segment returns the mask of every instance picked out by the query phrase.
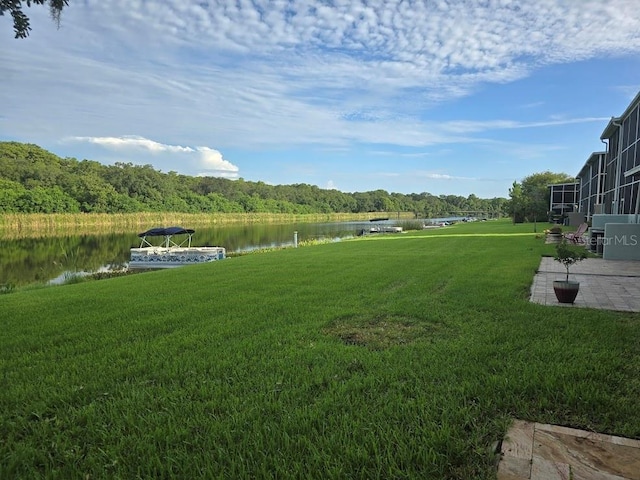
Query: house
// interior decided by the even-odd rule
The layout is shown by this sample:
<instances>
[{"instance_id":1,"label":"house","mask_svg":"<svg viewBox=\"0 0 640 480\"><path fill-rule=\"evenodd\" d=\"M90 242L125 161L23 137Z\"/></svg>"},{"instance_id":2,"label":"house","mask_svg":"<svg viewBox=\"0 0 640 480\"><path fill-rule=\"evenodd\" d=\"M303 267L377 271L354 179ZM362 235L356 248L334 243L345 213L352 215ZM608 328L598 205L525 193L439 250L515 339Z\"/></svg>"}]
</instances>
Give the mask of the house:
<instances>
[{"instance_id":1,"label":"house","mask_svg":"<svg viewBox=\"0 0 640 480\"><path fill-rule=\"evenodd\" d=\"M638 185L640 181L640 151L638 125L638 117L640 106L640 92L622 115L611 119L600 137L608 146L605 157L604 174L605 178L603 196L604 214L622 215L629 214L638 214L638 210L640 199L638 195Z\"/></svg>"},{"instance_id":2,"label":"house","mask_svg":"<svg viewBox=\"0 0 640 480\"><path fill-rule=\"evenodd\" d=\"M640 117L640 91L620 117L612 117L599 139L606 145L606 151L593 152L576 177L577 181L577 209L583 219L591 222L589 245L603 255L603 259L627 259L640 260ZM567 184L551 185L551 208L554 203L554 193L562 192L567 188Z\"/></svg>"}]
</instances>

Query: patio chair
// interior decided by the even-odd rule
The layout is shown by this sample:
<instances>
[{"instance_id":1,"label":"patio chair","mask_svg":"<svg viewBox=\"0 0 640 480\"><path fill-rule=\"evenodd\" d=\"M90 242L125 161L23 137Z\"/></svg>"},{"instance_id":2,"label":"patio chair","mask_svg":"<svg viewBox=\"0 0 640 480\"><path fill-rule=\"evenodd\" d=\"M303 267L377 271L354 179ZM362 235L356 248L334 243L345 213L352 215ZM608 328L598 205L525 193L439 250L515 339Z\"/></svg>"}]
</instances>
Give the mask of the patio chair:
<instances>
[{"instance_id":1,"label":"patio chair","mask_svg":"<svg viewBox=\"0 0 640 480\"><path fill-rule=\"evenodd\" d=\"M584 237L587 231L588 227L587 223L580 224L575 232L570 232L563 235L566 240L571 243L578 244L585 244L586 242Z\"/></svg>"}]
</instances>

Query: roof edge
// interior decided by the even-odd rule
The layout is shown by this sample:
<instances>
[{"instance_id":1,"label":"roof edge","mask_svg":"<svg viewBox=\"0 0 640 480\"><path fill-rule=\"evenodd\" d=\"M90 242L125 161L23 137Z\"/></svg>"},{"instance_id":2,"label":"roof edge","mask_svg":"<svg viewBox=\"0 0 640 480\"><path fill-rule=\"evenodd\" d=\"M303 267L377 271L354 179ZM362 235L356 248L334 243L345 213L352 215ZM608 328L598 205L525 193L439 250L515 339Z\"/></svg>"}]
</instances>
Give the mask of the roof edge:
<instances>
[{"instance_id":1,"label":"roof edge","mask_svg":"<svg viewBox=\"0 0 640 480\"><path fill-rule=\"evenodd\" d=\"M629 116L631 112L640 101L640 90L635 96L621 115L617 117L611 117L611 119L605 128L600 138L602 140L611 138L614 133L619 127L613 123L621 123Z\"/></svg>"}]
</instances>

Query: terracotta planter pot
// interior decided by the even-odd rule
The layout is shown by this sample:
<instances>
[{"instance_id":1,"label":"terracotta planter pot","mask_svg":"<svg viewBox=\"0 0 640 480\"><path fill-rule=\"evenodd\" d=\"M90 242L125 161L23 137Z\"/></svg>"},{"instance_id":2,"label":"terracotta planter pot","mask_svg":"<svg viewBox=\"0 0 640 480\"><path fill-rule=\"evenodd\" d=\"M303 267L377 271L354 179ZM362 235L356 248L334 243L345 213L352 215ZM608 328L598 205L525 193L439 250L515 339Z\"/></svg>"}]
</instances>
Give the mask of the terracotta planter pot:
<instances>
[{"instance_id":1,"label":"terracotta planter pot","mask_svg":"<svg viewBox=\"0 0 640 480\"><path fill-rule=\"evenodd\" d=\"M579 289L579 282L573 281L563 281L554 281L553 284L554 291L558 302L563 303L569 303L573 304L578 293Z\"/></svg>"}]
</instances>

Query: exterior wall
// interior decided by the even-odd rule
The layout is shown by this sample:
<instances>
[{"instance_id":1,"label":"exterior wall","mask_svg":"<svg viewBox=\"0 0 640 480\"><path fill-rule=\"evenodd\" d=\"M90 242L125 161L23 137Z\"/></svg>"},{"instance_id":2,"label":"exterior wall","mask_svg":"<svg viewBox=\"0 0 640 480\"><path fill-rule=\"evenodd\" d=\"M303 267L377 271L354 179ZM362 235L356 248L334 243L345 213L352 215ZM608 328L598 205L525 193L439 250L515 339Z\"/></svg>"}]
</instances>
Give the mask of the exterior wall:
<instances>
[{"instance_id":1,"label":"exterior wall","mask_svg":"<svg viewBox=\"0 0 640 480\"><path fill-rule=\"evenodd\" d=\"M623 214L635 213L640 185L640 172L624 175L629 171L640 166L639 118L640 112L640 94L638 94L622 116L611 120L600 138L607 140L609 147L605 159L605 188L603 198L605 209L604 213Z\"/></svg>"},{"instance_id":2,"label":"exterior wall","mask_svg":"<svg viewBox=\"0 0 640 480\"><path fill-rule=\"evenodd\" d=\"M605 230L603 240L603 258L607 260L640 260L640 224L636 223L628 223L624 224L612 223L605 224Z\"/></svg>"},{"instance_id":3,"label":"exterior wall","mask_svg":"<svg viewBox=\"0 0 640 480\"><path fill-rule=\"evenodd\" d=\"M631 215L622 215L600 214L596 214L592 216L592 228L596 230L605 230L605 226L609 223L624 224L633 222L635 216Z\"/></svg>"},{"instance_id":4,"label":"exterior wall","mask_svg":"<svg viewBox=\"0 0 640 480\"><path fill-rule=\"evenodd\" d=\"M612 118L599 138L607 143L607 152L593 152L576 177L579 186L577 199L578 211L591 221L590 241L601 242L603 258L610 260L640 260L640 91L620 117ZM551 185L551 195L550 210L554 210L554 204L567 203L566 197L561 200L553 195L562 195L568 184Z\"/></svg>"},{"instance_id":5,"label":"exterior wall","mask_svg":"<svg viewBox=\"0 0 640 480\"><path fill-rule=\"evenodd\" d=\"M612 118L599 138L607 143L607 151L593 153L575 178L579 181L579 196L576 201L579 205L579 211L591 220L590 241L600 242L604 259L627 259L640 260L640 91L620 117ZM551 185L552 198L550 208L554 203L553 193L555 189L562 191L565 185Z\"/></svg>"},{"instance_id":6,"label":"exterior wall","mask_svg":"<svg viewBox=\"0 0 640 480\"><path fill-rule=\"evenodd\" d=\"M617 161L618 153L618 140L617 129L610 139L608 139L608 151L605 157L605 164L604 171L605 179L604 183L603 200L604 209L602 213L610 214L617 213L616 202L617 198L616 191Z\"/></svg>"},{"instance_id":7,"label":"exterior wall","mask_svg":"<svg viewBox=\"0 0 640 480\"><path fill-rule=\"evenodd\" d=\"M549 214L550 220L558 219L563 217L567 214L576 210L576 205L578 204L579 194L579 183L574 183L555 184L550 185L550 197Z\"/></svg>"},{"instance_id":8,"label":"exterior wall","mask_svg":"<svg viewBox=\"0 0 640 480\"><path fill-rule=\"evenodd\" d=\"M580 184L579 199L579 206L578 211L582 213L589 220L593 214L600 213L598 209L603 207L595 207L603 203L604 179L605 179L604 170L606 152L594 152L590 157L576 178L578 179Z\"/></svg>"}]
</instances>

